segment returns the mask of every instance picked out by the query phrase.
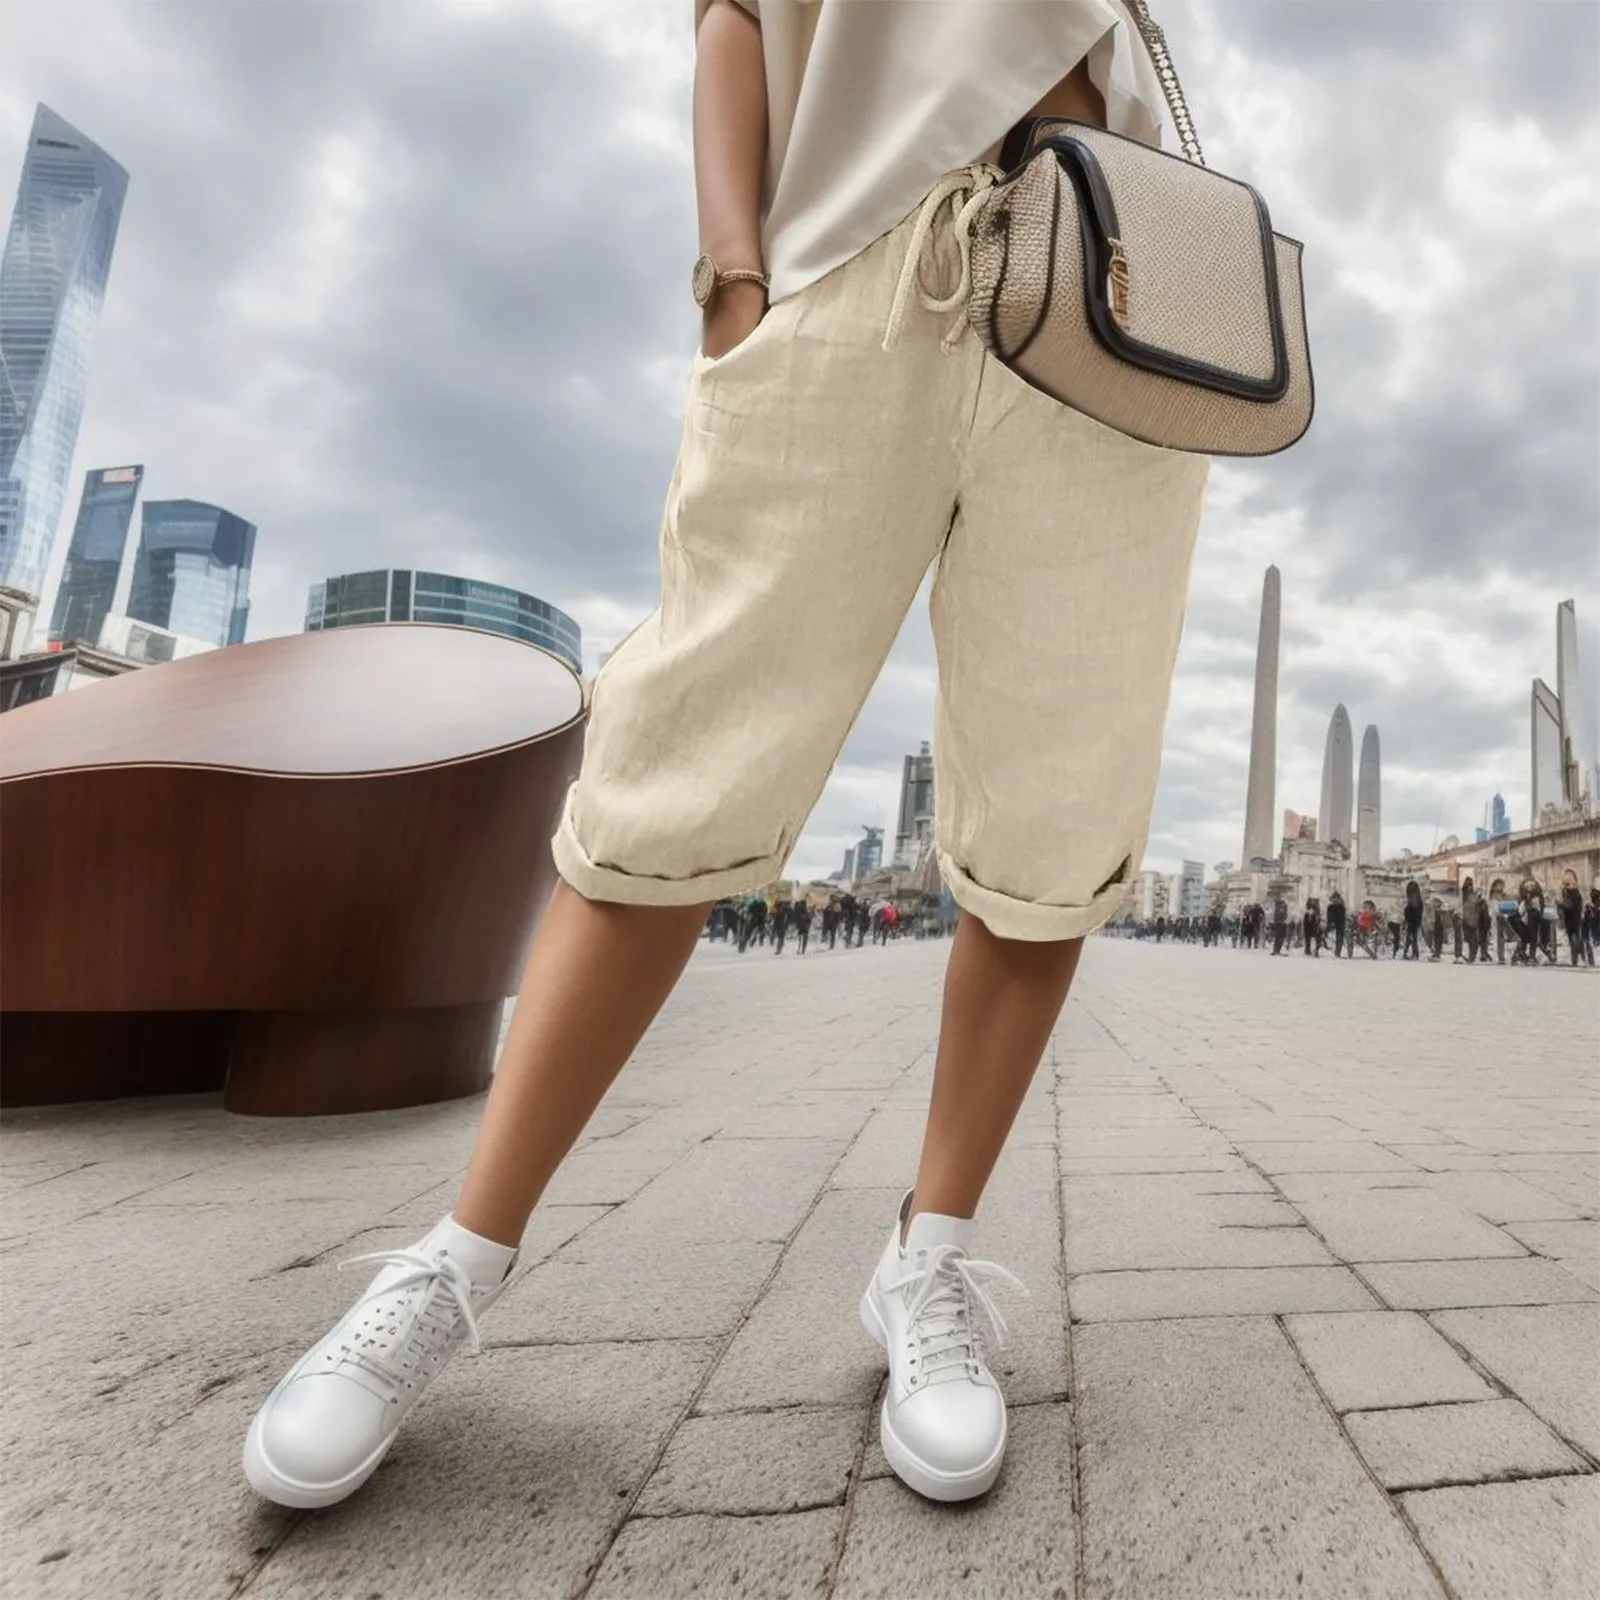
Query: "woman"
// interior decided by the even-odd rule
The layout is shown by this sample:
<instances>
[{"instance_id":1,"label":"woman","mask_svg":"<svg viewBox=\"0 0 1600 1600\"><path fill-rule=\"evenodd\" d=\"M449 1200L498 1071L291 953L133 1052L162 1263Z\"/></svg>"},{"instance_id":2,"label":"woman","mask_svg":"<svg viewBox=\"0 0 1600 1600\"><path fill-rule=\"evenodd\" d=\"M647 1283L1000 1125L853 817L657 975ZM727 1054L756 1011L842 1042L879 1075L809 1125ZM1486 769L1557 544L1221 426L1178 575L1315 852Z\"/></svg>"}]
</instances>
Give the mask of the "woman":
<instances>
[{"instance_id":1,"label":"woman","mask_svg":"<svg viewBox=\"0 0 1600 1600\"><path fill-rule=\"evenodd\" d=\"M1562 873L1559 909L1569 948L1570 964L1575 967L1579 965L1583 949L1583 933L1584 903L1575 870L1567 869Z\"/></svg>"},{"instance_id":2,"label":"woman","mask_svg":"<svg viewBox=\"0 0 1600 1600\"><path fill-rule=\"evenodd\" d=\"M1512 928L1518 939L1518 949L1513 953L1512 964L1537 965L1538 954L1544 937L1544 898L1542 889L1535 878L1527 877L1521 881L1515 913L1510 920Z\"/></svg>"},{"instance_id":3,"label":"woman","mask_svg":"<svg viewBox=\"0 0 1600 1600\"><path fill-rule=\"evenodd\" d=\"M1497 877L1491 883L1488 896L1488 910L1493 916L1497 964L1505 964L1506 934L1510 918L1515 910L1515 904L1507 899L1505 880Z\"/></svg>"},{"instance_id":4,"label":"woman","mask_svg":"<svg viewBox=\"0 0 1600 1600\"><path fill-rule=\"evenodd\" d=\"M1405 931L1404 959L1420 960L1419 935L1423 918L1424 906L1420 888L1414 879L1406 883L1403 915Z\"/></svg>"},{"instance_id":5,"label":"woman","mask_svg":"<svg viewBox=\"0 0 1600 1600\"><path fill-rule=\"evenodd\" d=\"M776 879L929 566L940 671L935 741L938 864L963 915L949 961L932 1098L915 1184L900 1203L859 1311L891 1368L880 1428L887 1460L909 1486L938 1501L980 1495L999 1474L1006 1409L973 1324L1000 1269L969 1256L975 1209L1067 994L1084 938L1116 913L1143 854L1208 462L1135 442L1045 398L991 359L963 322L966 234L954 219L964 199L994 182L1002 139L1025 114L1061 113L1154 141L1162 91L1128 16L1114 0L1000 0L934 7L910 0L697 0L693 151L702 254L692 277L704 324L661 533L662 605L611 657L595 683L582 767L553 845L561 881L540 926L457 1205L412 1249L393 1253L357 1306L284 1377L252 1424L244 1455L248 1480L268 1498L299 1507L334 1504L369 1478L416 1399L495 1301L539 1195L679 978L711 901Z\"/></svg>"}]
</instances>

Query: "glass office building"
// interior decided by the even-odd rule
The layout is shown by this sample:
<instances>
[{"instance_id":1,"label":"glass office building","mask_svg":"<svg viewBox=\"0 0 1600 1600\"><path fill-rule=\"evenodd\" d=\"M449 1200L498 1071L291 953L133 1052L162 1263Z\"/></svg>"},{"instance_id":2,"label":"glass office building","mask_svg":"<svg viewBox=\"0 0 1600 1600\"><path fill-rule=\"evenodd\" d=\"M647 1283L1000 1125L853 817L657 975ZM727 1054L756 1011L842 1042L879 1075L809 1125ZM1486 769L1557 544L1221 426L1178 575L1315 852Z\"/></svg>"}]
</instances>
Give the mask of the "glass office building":
<instances>
[{"instance_id":1,"label":"glass office building","mask_svg":"<svg viewBox=\"0 0 1600 1600\"><path fill-rule=\"evenodd\" d=\"M221 507L191 500L145 502L127 614L136 620L220 647L244 642L249 608L248 592L257 530L254 525Z\"/></svg>"},{"instance_id":2,"label":"glass office building","mask_svg":"<svg viewBox=\"0 0 1600 1600\"><path fill-rule=\"evenodd\" d=\"M49 633L51 643L79 640L97 644L103 623L113 603L144 470L143 465L93 470L87 473L72 538L56 597Z\"/></svg>"},{"instance_id":3,"label":"glass office building","mask_svg":"<svg viewBox=\"0 0 1600 1600\"><path fill-rule=\"evenodd\" d=\"M43 105L37 108L0 269L0 583L40 595L55 541L86 395L90 345L99 317L127 185L127 172L70 125Z\"/></svg>"},{"instance_id":4,"label":"glass office building","mask_svg":"<svg viewBox=\"0 0 1600 1600\"><path fill-rule=\"evenodd\" d=\"M531 595L504 586L420 570L385 569L333 577L310 587L305 625L307 631L389 621L409 621L443 623L495 631L548 650L582 674L581 630L576 622L558 608Z\"/></svg>"}]
</instances>

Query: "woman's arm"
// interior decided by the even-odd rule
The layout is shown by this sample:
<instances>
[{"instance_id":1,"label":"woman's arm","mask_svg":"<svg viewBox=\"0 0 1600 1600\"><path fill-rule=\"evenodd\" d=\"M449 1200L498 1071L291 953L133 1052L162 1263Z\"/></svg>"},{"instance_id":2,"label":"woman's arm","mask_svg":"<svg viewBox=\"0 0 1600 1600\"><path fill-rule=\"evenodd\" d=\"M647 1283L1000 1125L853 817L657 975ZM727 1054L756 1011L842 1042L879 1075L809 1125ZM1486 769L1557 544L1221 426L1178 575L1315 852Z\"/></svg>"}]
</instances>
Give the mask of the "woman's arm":
<instances>
[{"instance_id":1,"label":"woman's arm","mask_svg":"<svg viewBox=\"0 0 1600 1600\"><path fill-rule=\"evenodd\" d=\"M699 8L693 111L693 143L700 246L723 269L762 269L760 194L768 126L763 47L758 23L736 0L711 0ZM702 347L707 356L719 356L741 341L761 319L766 307L765 289L756 282L736 282L720 285L705 313Z\"/></svg>"}]
</instances>

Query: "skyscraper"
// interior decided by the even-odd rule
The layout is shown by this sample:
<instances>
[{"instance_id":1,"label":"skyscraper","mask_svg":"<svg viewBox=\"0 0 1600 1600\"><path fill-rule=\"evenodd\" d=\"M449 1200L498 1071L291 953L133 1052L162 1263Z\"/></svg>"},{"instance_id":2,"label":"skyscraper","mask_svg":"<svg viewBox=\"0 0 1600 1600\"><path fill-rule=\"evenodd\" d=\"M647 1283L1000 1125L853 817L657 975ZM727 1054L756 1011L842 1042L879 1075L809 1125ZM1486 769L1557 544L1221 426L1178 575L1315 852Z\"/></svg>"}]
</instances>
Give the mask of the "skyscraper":
<instances>
[{"instance_id":1,"label":"skyscraper","mask_svg":"<svg viewBox=\"0 0 1600 1600\"><path fill-rule=\"evenodd\" d=\"M1575 602L1569 598L1557 607L1557 693L1559 704L1562 795L1566 806L1585 810L1600 798L1590 793L1590 767L1584 751L1585 734L1580 697L1580 680Z\"/></svg>"},{"instance_id":2,"label":"skyscraper","mask_svg":"<svg viewBox=\"0 0 1600 1600\"><path fill-rule=\"evenodd\" d=\"M73 533L56 598L48 637L54 642L77 640L98 644L101 628L113 602L144 469L142 465L88 471Z\"/></svg>"},{"instance_id":3,"label":"skyscraper","mask_svg":"<svg viewBox=\"0 0 1600 1600\"><path fill-rule=\"evenodd\" d=\"M1349 850L1352 842L1351 827L1353 796L1353 741L1352 728L1345 705L1337 705L1331 719L1325 744L1319 816L1319 837L1325 841L1337 842Z\"/></svg>"},{"instance_id":4,"label":"skyscraper","mask_svg":"<svg viewBox=\"0 0 1600 1600\"><path fill-rule=\"evenodd\" d=\"M1530 708L1531 785L1531 809L1530 826L1538 827L1545 806L1550 805L1560 809L1564 803L1561 709L1558 697L1542 679L1532 681Z\"/></svg>"},{"instance_id":5,"label":"skyscraper","mask_svg":"<svg viewBox=\"0 0 1600 1600\"><path fill-rule=\"evenodd\" d=\"M499 632L547 650L564 659L581 676L583 669L581 631L576 621L551 603L507 586L433 572L407 569L381 569L332 577L310 586L304 628L314 631L336 627L398 621L436 622Z\"/></svg>"},{"instance_id":6,"label":"skyscraper","mask_svg":"<svg viewBox=\"0 0 1600 1600\"><path fill-rule=\"evenodd\" d=\"M907 755L904 759L901 793L894 853L896 862L908 864L915 860L921 837L931 825L934 803L934 786L933 762L929 741L923 741L918 755Z\"/></svg>"},{"instance_id":7,"label":"skyscraper","mask_svg":"<svg viewBox=\"0 0 1600 1600\"><path fill-rule=\"evenodd\" d=\"M1493 796L1491 808L1491 833L1495 838L1511 833L1511 825L1507 808L1503 795L1498 792Z\"/></svg>"},{"instance_id":8,"label":"skyscraper","mask_svg":"<svg viewBox=\"0 0 1600 1600\"><path fill-rule=\"evenodd\" d=\"M127 184L127 173L94 144L42 104L36 110L10 229L0 264L0 582L38 596L42 589L60 518L86 394L90 343L99 317Z\"/></svg>"},{"instance_id":9,"label":"skyscraper","mask_svg":"<svg viewBox=\"0 0 1600 1600\"><path fill-rule=\"evenodd\" d=\"M191 500L145 502L140 543L136 556L128 612L131 617L220 647L244 641L249 607L248 595L256 531L255 526L221 507Z\"/></svg>"},{"instance_id":10,"label":"skyscraper","mask_svg":"<svg viewBox=\"0 0 1600 1600\"><path fill-rule=\"evenodd\" d=\"M1276 821L1275 800L1276 727L1281 593L1279 569L1275 565L1267 567L1263 585L1254 686L1254 698L1242 863L1247 869L1255 859L1275 859L1280 851L1274 835Z\"/></svg>"},{"instance_id":11,"label":"skyscraper","mask_svg":"<svg viewBox=\"0 0 1600 1600\"><path fill-rule=\"evenodd\" d=\"M1381 865L1381 783L1379 731L1375 725L1368 725L1364 732L1357 784L1356 854L1360 866Z\"/></svg>"}]
</instances>

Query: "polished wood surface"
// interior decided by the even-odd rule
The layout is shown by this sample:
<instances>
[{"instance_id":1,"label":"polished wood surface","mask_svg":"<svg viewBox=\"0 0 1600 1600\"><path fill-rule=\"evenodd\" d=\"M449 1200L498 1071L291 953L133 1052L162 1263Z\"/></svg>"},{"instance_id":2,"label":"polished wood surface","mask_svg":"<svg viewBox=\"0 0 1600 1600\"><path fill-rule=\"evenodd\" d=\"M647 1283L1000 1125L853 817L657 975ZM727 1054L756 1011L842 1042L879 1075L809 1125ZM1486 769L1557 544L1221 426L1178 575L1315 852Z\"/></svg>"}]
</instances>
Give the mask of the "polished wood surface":
<instances>
[{"instance_id":1,"label":"polished wood surface","mask_svg":"<svg viewBox=\"0 0 1600 1600\"><path fill-rule=\"evenodd\" d=\"M487 1087L501 1023L502 1000L462 1006L368 1011L287 1011L248 1013L235 1029L224 1104L230 1111L255 1115L312 1115L394 1108L474 1094Z\"/></svg>"},{"instance_id":2,"label":"polished wood surface","mask_svg":"<svg viewBox=\"0 0 1600 1600\"><path fill-rule=\"evenodd\" d=\"M581 687L569 667L541 650L483 630L397 622L285 636L206 653L118 676L95 686L19 707L0 722L0 780L85 766L189 764L263 773L336 775L405 769L479 756L567 725L581 715Z\"/></svg>"},{"instance_id":3,"label":"polished wood surface","mask_svg":"<svg viewBox=\"0 0 1600 1600\"><path fill-rule=\"evenodd\" d=\"M584 715L580 683L555 657L495 634L431 625L389 624L267 640L152 667L18 710L0 719L0 1008L32 1018L16 1036L36 1064L49 1014L233 1013L233 1066L251 1081L230 1102L289 1111L298 1091L303 1108L411 1103L482 1086L493 1048L482 1040L481 1011L515 990L535 923L555 880L548 844L581 752ZM90 1097L120 1079L114 1062L91 1072L81 1022L61 1034L60 1099ZM429 1088L413 1059L392 1048L392 1083L383 1081L384 1039L398 1040L397 1012L424 1019L445 1045ZM40 1070L32 1064L19 1084L0 1062L0 1100L36 1102ZM356 1041L343 1086L314 1083L341 1068L330 1040ZM282 1067L284 1091L263 1088L271 1060ZM286 1023L285 1013L325 1013L319 1022Z\"/></svg>"}]
</instances>

